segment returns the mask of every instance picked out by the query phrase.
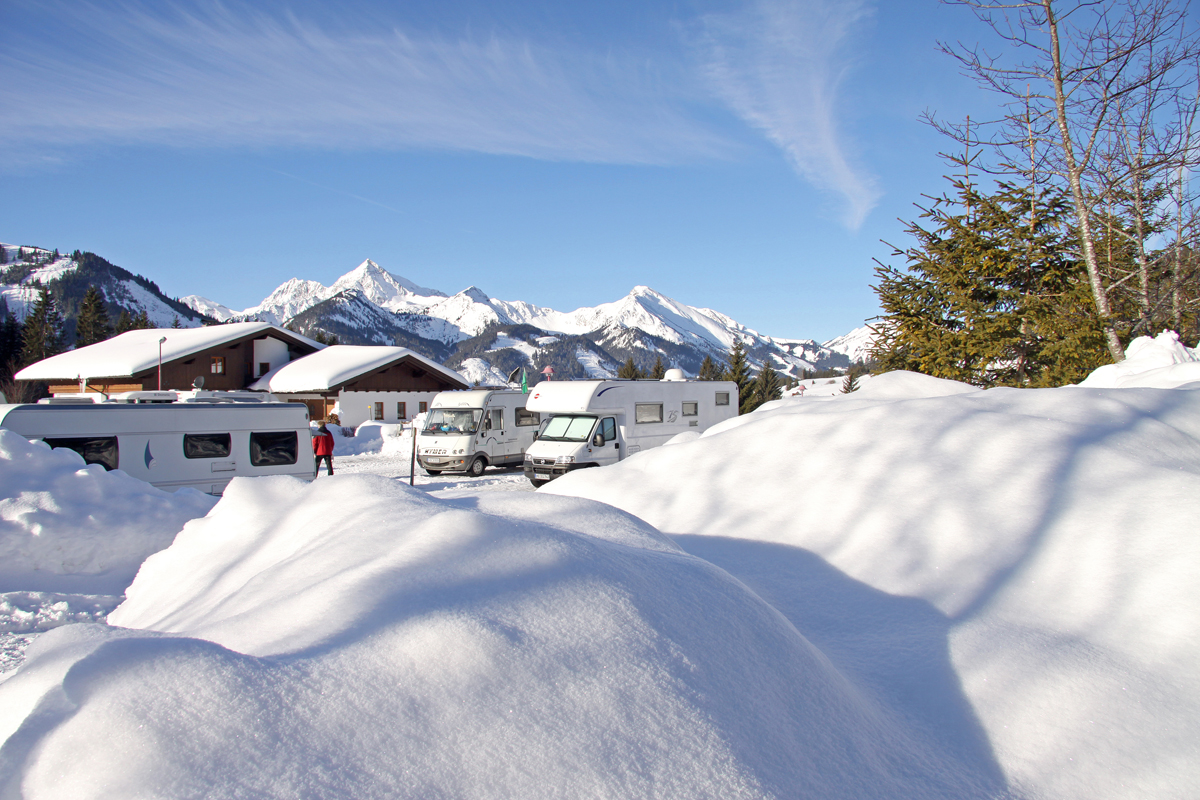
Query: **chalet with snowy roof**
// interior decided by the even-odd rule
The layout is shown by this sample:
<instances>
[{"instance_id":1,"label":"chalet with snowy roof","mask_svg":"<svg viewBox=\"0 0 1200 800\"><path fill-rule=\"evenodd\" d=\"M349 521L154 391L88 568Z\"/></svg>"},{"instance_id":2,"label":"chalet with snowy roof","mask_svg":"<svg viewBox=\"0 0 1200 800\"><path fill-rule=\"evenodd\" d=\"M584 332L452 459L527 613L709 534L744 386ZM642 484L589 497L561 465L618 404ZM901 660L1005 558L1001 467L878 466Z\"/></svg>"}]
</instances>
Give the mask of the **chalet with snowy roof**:
<instances>
[{"instance_id":1,"label":"chalet with snowy roof","mask_svg":"<svg viewBox=\"0 0 1200 800\"><path fill-rule=\"evenodd\" d=\"M323 345L291 331L264 322L246 322L197 328L133 330L93 345L69 351L30 365L13 376L18 380L46 382L53 394L95 391L109 394L130 391L154 390L158 388L161 364L161 389L190 390L196 378L203 377L205 390L244 390L259 377L277 370L291 362L319 351Z\"/></svg>"},{"instance_id":2,"label":"chalet with snowy roof","mask_svg":"<svg viewBox=\"0 0 1200 800\"><path fill-rule=\"evenodd\" d=\"M426 410L435 395L441 391L467 389L470 385L462 375L407 348L391 346L367 346L333 345L298 360L287 363L251 384L249 389L270 392L283 399L307 402L312 419L327 419L334 413L342 425L355 426L369 420L403 422Z\"/></svg>"}]
</instances>

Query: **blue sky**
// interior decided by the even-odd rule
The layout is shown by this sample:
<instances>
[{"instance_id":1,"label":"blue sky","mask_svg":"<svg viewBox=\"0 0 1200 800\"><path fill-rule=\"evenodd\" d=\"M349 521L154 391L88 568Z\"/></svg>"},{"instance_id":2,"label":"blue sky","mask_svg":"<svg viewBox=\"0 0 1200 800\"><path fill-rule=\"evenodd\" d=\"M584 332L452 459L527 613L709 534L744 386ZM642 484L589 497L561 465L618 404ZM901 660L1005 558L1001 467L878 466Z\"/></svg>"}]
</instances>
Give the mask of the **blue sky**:
<instances>
[{"instance_id":1,"label":"blue sky","mask_svg":"<svg viewBox=\"0 0 1200 800\"><path fill-rule=\"evenodd\" d=\"M617 299L642 283L690 305L712 307L765 334L828 340L876 314L871 258L891 258L883 239L898 244L920 194L943 191L942 140L917 120L926 108L952 118L993 108L936 48L938 39L975 41L983 33L968 11L928 0L797 2L575 2L101 3L7 0L0 9L0 241L90 251L155 280L170 295L200 294L235 308L250 307L291 276L329 283L367 257L420 284L452 293L473 284L493 296L567 310Z\"/></svg>"}]
</instances>

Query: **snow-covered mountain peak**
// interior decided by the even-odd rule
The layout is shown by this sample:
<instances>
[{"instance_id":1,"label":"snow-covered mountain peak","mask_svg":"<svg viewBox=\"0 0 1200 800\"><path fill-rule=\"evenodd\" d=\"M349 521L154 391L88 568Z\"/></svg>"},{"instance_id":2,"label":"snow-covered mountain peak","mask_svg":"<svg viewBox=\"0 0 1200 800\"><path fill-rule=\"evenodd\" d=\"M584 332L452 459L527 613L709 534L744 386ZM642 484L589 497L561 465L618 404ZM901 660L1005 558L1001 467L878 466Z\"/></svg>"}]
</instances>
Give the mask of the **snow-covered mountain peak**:
<instances>
[{"instance_id":1,"label":"snow-covered mountain peak","mask_svg":"<svg viewBox=\"0 0 1200 800\"><path fill-rule=\"evenodd\" d=\"M491 298L476 286L472 285L461 291L455 296L461 296L479 303L490 304Z\"/></svg>"},{"instance_id":2,"label":"snow-covered mountain peak","mask_svg":"<svg viewBox=\"0 0 1200 800\"><path fill-rule=\"evenodd\" d=\"M371 259L366 259L354 269L340 277L329 289L329 297L350 289L357 289L369 300L382 308L395 312L419 311L445 297L444 292L419 286L406 278L386 271Z\"/></svg>"}]
</instances>

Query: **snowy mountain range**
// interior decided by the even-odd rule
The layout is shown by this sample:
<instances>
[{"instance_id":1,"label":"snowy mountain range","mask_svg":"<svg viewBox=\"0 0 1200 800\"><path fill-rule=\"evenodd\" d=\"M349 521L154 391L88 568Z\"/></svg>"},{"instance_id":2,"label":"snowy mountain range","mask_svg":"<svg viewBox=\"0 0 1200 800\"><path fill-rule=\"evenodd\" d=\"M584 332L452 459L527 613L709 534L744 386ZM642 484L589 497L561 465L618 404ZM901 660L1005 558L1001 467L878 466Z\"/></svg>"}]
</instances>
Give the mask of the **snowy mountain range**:
<instances>
[{"instance_id":1,"label":"snowy mountain range","mask_svg":"<svg viewBox=\"0 0 1200 800\"><path fill-rule=\"evenodd\" d=\"M705 356L724 361L735 340L741 341L755 369L769 363L782 374L800 378L802 371L844 367L864 357L872 333L865 327L823 344L811 339L785 339L764 335L715 310L685 305L646 286L637 286L619 300L563 312L522 301L499 301L473 285L453 294L415 284L367 259L329 286L297 278L285 282L255 306L240 310L197 295L176 299L165 296L153 281L122 269L93 254L77 252L67 256L39 248L0 244L0 317L9 312L21 322L38 297L40 284L48 287L66 321L66 342L74 340L74 318L87 287L95 285L105 298L111 322L124 311L134 318L144 312L152 325L193 327L214 322L258 320L289 327L310 336L331 335L346 344L398 344L452 366L474 382L498 383L519 366L537 372L552 365L558 378L610 377L629 358L647 372L658 359L695 376Z\"/></svg>"},{"instance_id":2,"label":"snowy mountain range","mask_svg":"<svg viewBox=\"0 0 1200 800\"><path fill-rule=\"evenodd\" d=\"M870 333L865 327L824 345L813 340L784 339L763 335L714 310L684 305L646 286L636 286L625 297L609 303L562 312L525 302L494 299L474 285L452 295L417 285L367 259L328 287L314 281L293 279L281 285L258 305L239 311L200 296L180 298L193 309L220 321L259 320L292 327L311 337L322 331L350 344L401 344L450 364L474 380L496 383L513 368L554 366L559 377L609 377L629 357L646 370L659 358L694 375L706 355L723 360L736 339L742 341L755 367L769 363L780 373L798 377L802 371L845 366L863 357Z\"/></svg>"}]
</instances>

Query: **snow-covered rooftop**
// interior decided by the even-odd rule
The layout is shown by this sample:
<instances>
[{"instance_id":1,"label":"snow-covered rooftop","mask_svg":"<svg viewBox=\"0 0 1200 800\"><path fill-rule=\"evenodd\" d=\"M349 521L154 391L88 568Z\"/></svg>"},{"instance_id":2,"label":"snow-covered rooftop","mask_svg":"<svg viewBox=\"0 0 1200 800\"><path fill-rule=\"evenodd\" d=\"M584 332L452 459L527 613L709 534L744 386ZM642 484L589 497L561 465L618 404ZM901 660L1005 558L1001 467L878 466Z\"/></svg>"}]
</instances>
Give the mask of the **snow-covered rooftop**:
<instances>
[{"instance_id":1,"label":"snow-covered rooftop","mask_svg":"<svg viewBox=\"0 0 1200 800\"><path fill-rule=\"evenodd\" d=\"M469 385L462 375L407 348L392 346L371 346L333 345L303 358L295 360L264 376L248 387L255 390L285 393L327 391L360 375L385 366L405 357L410 358L431 371L457 384Z\"/></svg>"},{"instance_id":2,"label":"snow-covered rooftop","mask_svg":"<svg viewBox=\"0 0 1200 800\"><path fill-rule=\"evenodd\" d=\"M165 337L162 347L162 361L166 363L229 341L260 333L274 333L298 339L319 349L322 345L298 334L264 322L248 322L187 329L146 329L130 331L99 343L63 353L30 365L16 374L17 380L47 380L95 378L133 375L156 367L159 362L159 340Z\"/></svg>"}]
</instances>

